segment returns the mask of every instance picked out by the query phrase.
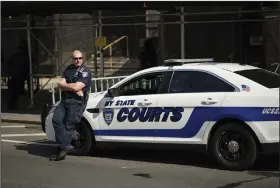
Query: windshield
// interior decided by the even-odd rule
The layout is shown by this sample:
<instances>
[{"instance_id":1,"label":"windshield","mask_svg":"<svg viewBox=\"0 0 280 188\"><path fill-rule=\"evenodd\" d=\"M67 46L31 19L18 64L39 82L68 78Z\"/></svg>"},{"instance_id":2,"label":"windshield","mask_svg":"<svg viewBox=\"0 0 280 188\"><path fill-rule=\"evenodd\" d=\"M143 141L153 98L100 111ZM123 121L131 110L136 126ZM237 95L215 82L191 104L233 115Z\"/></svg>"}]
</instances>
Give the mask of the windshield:
<instances>
[{"instance_id":1,"label":"windshield","mask_svg":"<svg viewBox=\"0 0 280 188\"><path fill-rule=\"evenodd\" d=\"M277 88L280 86L279 81L280 75L278 75L272 72L262 69L252 69L248 70L236 71L235 73L253 81L256 82L261 85L268 88Z\"/></svg>"}]
</instances>

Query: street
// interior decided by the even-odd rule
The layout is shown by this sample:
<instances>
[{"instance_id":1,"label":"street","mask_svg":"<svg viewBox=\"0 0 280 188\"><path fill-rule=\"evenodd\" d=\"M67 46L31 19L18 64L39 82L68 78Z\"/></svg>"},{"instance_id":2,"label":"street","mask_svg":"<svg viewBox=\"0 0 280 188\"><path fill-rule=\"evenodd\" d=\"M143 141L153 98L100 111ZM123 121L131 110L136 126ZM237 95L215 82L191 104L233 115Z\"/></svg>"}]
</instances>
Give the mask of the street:
<instances>
[{"instance_id":1,"label":"street","mask_svg":"<svg viewBox=\"0 0 280 188\"><path fill-rule=\"evenodd\" d=\"M261 188L265 187L274 188L279 187L279 156L268 156L262 157L254 169L250 171L240 172L234 172L219 170L215 163L209 159L204 154L191 152L173 151L160 151L124 149L102 149L97 151L91 156L82 157L80 156L67 156L66 160L58 162L53 161L49 161L48 157L57 149L54 143L46 141L45 135L42 131L40 125L36 125L15 123L7 123L1 122L1 176L2 188L110 188L148 188L152 187L171 188L235 188L251 188L249 187Z\"/></svg>"}]
</instances>

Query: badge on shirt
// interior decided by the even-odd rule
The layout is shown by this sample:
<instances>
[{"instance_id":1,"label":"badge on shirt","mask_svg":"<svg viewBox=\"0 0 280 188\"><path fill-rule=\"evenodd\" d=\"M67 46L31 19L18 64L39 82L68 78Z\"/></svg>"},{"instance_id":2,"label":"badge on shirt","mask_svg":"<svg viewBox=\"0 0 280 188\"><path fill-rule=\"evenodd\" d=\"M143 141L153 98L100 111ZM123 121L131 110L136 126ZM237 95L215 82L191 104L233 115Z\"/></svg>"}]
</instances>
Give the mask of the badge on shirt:
<instances>
[{"instance_id":1,"label":"badge on shirt","mask_svg":"<svg viewBox=\"0 0 280 188\"><path fill-rule=\"evenodd\" d=\"M84 77L84 78L88 76L88 72L82 72L82 77Z\"/></svg>"}]
</instances>

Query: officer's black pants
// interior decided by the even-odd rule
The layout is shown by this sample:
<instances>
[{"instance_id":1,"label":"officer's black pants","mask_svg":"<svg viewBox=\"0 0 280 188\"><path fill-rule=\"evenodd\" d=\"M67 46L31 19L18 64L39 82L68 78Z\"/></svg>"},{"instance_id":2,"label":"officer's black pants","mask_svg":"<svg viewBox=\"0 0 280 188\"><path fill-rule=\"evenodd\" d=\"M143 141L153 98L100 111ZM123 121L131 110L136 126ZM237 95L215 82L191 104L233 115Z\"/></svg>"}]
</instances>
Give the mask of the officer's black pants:
<instances>
[{"instance_id":1,"label":"officer's black pants","mask_svg":"<svg viewBox=\"0 0 280 188\"><path fill-rule=\"evenodd\" d=\"M54 115L52 121L54 127L56 138L56 140L60 146L61 149L65 149L66 147L71 146L72 136L75 129L76 124L80 122L83 112L84 108L84 104L82 100L70 99L66 99L61 101L54 112Z\"/></svg>"}]
</instances>

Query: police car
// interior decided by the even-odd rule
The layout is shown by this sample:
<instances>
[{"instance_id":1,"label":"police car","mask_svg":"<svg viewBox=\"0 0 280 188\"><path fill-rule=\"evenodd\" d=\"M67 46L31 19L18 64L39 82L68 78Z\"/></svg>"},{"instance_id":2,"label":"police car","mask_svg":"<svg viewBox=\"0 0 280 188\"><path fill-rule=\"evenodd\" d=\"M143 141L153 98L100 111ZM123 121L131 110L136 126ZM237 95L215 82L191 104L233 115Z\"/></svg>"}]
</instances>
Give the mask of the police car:
<instances>
[{"instance_id":1,"label":"police car","mask_svg":"<svg viewBox=\"0 0 280 188\"><path fill-rule=\"evenodd\" d=\"M253 166L261 153L277 152L279 141L279 75L263 69L248 65L243 65L235 63L219 63L208 60L171 59L165 61L164 65L139 71L125 78L105 91L101 92L91 93L81 122L77 127L80 142L76 146L76 154L86 155L100 144L111 144L116 143L155 146L169 146L173 148L177 146L188 147L202 146L227 170L246 170ZM42 120L43 127L49 140L55 141L55 134L52 123L52 118L56 103L45 116Z\"/></svg>"}]
</instances>

